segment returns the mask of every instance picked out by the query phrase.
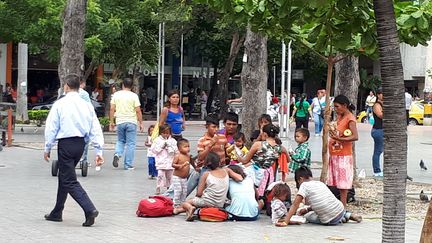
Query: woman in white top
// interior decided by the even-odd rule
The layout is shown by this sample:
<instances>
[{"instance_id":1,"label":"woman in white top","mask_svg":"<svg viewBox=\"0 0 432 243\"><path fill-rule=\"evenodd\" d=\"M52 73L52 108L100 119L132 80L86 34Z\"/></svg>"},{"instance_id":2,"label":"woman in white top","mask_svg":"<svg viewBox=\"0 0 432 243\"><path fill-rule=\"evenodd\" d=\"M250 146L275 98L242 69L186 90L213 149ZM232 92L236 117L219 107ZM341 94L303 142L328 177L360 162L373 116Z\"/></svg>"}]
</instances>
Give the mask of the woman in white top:
<instances>
[{"instance_id":1,"label":"woman in white top","mask_svg":"<svg viewBox=\"0 0 432 243\"><path fill-rule=\"evenodd\" d=\"M320 136L324 123L324 115L323 117L325 106L325 94L322 90L318 90L317 93L317 97L313 98L311 107L313 115L313 117L315 125L315 136Z\"/></svg>"}]
</instances>

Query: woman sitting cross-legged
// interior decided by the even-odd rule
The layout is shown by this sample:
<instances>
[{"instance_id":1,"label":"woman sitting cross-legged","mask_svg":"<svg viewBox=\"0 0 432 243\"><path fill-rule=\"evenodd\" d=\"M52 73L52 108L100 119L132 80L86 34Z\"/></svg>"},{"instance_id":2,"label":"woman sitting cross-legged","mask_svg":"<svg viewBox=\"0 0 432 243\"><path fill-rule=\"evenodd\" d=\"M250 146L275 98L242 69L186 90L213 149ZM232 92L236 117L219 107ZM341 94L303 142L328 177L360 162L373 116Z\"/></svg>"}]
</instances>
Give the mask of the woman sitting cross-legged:
<instances>
[{"instance_id":1,"label":"woman sitting cross-legged","mask_svg":"<svg viewBox=\"0 0 432 243\"><path fill-rule=\"evenodd\" d=\"M224 205L227 198L227 194L229 186L229 176L236 181L242 181L244 177L234 172L228 168L220 168L220 158L215 152L210 152L207 156L204 162L209 171L205 172L200 179L197 190L196 197L185 202L181 206L181 208L177 208L174 212L174 215L185 211L187 216L186 221L194 221L194 212L197 207L199 208L210 207L223 208Z\"/></svg>"},{"instance_id":2,"label":"woman sitting cross-legged","mask_svg":"<svg viewBox=\"0 0 432 243\"><path fill-rule=\"evenodd\" d=\"M233 220L242 221L253 221L258 219L259 213L259 208L257 200L258 194L256 189L252 178L247 176L246 175L241 167L237 165L231 165L227 167L234 172L240 175L244 178L243 181L239 182L232 180L229 181L229 193L230 203L225 209L230 215L229 219Z\"/></svg>"}]
</instances>

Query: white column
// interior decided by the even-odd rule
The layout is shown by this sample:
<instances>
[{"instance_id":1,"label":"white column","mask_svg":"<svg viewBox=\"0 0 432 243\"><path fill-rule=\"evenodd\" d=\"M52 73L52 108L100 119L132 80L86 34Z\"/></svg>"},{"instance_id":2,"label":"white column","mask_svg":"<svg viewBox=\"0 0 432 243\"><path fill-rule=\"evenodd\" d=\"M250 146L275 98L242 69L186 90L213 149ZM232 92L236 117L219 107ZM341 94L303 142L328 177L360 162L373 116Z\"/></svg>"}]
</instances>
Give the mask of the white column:
<instances>
[{"instance_id":1,"label":"white column","mask_svg":"<svg viewBox=\"0 0 432 243\"><path fill-rule=\"evenodd\" d=\"M159 23L159 31L158 46L159 50L158 59L158 69L157 74L158 72L157 81L158 79L157 88L157 93L156 97L157 107L157 121L159 121L160 111L160 98L161 80L161 37L162 25L163 24Z\"/></svg>"},{"instance_id":2,"label":"white column","mask_svg":"<svg viewBox=\"0 0 432 243\"><path fill-rule=\"evenodd\" d=\"M289 118L291 114L290 113L290 108L289 110L291 98L290 96L291 90L291 82L292 58L292 51L291 47L292 41L290 41L288 45L288 60L287 83L287 96L288 103L287 114L286 116L287 120L285 121L287 125L287 134L289 131Z\"/></svg>"},{"instance_id":3,"label":"white column","mask_svg":"<svg viewBox=\"0 0 432 243\"><path fill-rule=\"evenodd\" d=\"M18 43L18 70L17 93L17 100L16 115L16 119L22 121L28 121L27 102L27 84L28 62L28 44Z\"/></svg>"},{"instance_id":4,"label":"white column","mask_svg":"<svg viewBox=\"0 0 432 243\"><path fill-rule=\"evenodd\" d=\"M430 103L425 105L425 110L423 124L425 126L432 126L432 114L430 114L432 109L431 105L432 103L432 40L428 42L428 45L426 49L426 56L425 79L425 84L423 92L424 92L424 100Z\"/></svg>"},{"instance_id":5,"label":"white column","mask_svg":"<svg viewBox=\"0 0 432 243\"><path fill-rule=\"evenodd\" d=\"M6 72L7 66L6 68L7 58L7 44L0 43L0 86L1 84L4 90L6 83ZM1 92L3 92L2 90Z\"/></svg>"},{"instance_id":6,"label":"white column","mask_svg":"<svg viewBox=\"0 0 432 243\"><path fill-rule=\"evenodd\" d=\"M286 46L284 42L282 42L282 53L281 72L281 104L284 105L286 101L285 92L285 85L286 65ZM280 137L285 137L287 136L286 131L286 122L284 122L286 115L285 113L284 115L284 109L282 109L282 112L279 119L280 129Z\"/></svg>"}]
</instances>

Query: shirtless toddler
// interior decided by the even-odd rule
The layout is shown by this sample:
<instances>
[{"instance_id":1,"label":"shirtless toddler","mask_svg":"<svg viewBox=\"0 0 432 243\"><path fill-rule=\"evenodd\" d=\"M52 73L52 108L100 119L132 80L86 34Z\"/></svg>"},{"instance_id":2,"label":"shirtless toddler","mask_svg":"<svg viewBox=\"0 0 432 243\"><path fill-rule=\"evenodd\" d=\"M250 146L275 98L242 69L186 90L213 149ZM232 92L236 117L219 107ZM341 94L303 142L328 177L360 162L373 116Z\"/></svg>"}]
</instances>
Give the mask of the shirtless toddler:
<instances>
[{"instance_id":1,"label":"shirtless toddler","mask_svg":"<svg viewBox=\"0 0 432 243\"><path fill-rule=\"evenodd\" d=\"M174 169L173 177L172 181L174 190L174 197L173 195L174 206L177 207L181 205L186 199L187 195L187 178L189 174L190 163L191 157L189 153L190 151L190 146L188 140L184 139L177 140L177 144L179 152L174 158L172 166Z\"/></svg>"}]
</instances>

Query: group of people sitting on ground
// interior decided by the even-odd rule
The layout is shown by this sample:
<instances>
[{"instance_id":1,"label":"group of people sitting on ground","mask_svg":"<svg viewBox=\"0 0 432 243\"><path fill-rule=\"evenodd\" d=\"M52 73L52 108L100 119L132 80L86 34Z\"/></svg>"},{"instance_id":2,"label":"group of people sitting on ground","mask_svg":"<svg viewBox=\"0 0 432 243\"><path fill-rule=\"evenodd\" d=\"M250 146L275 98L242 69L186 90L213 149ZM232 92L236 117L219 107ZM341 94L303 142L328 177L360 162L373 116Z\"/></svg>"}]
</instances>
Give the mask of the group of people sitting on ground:
<instances>
[{"instance_id":1,"label":"group of people sitting on ground","mask_svg":"<svg viewBox=\"0 0 432 243\"><path fill-rule=\"evenodd\" d=\"M190 142L177 134L173 134L170 125L162 124L158 127L159 135L153 141L150 137L146 143L148 147L149 179L157 178L156 194L163 193L172 198L175 206L174 215L185 212L187 221L193 221L195 208L223 208L228 212L231 220L252 221L259 217L261 209L266 207L276 227L299 223L292 216L297 215L304 215L308 222L327 225L333 225L350 220L360 222L362 217L346 211L346 193L352 186L352 178L353 172L351 143L358 138L353 116L349 112L351 105L345 96L337 96L334 101L335 112L338 116L336 126L330 131L330 168L328 185L341 188L341 202L336 198L324 183L312 180L311 163L311 153L308 145L309 131L303 127L295 130L295 140L298 145L294 150L285 148L278 137L279 128L272 124L271 118L265 114L261 115L258 121L258 129L249 137L253 143L249 150L245 145L245 135L237 130L238 116L234 113L227 113L223 121L225 129L219 130L219 120L213 117L206 117L206 132L198 141L196 157L190 156ZM293 173L298 191L291 206L291 191L285 181L287 173ZM195 196L187 201L187 197L197 188ZM278 172L282 172L281 180L277 180ZM152 133L152 126L148 132Z\"/></svg>"}]
</instances>

